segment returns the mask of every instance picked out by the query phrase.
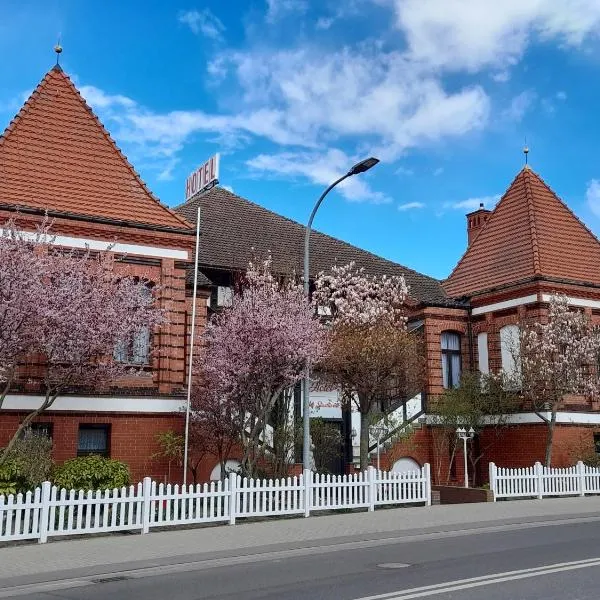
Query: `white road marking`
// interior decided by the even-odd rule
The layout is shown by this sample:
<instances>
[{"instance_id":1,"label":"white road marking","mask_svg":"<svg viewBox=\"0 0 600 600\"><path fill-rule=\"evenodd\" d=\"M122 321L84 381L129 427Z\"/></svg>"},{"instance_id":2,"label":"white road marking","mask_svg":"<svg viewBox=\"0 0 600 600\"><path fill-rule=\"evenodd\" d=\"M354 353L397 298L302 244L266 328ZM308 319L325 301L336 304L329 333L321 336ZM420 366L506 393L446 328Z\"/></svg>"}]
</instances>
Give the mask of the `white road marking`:
<instances>
[{"instance_id":1,"label":"white road marking","mask_svg":"<svg viewBox=\"0 0 600 600\"><path fill-rule=\"evenodd\" d=\"M510 581L542 576L579 569L600 566L600 558L596 558L544 566L533 568L494 574L472 578L464 579L388 593L359 598L355 600L409 600L431 596Z\"/></svg>"}]
</instances>

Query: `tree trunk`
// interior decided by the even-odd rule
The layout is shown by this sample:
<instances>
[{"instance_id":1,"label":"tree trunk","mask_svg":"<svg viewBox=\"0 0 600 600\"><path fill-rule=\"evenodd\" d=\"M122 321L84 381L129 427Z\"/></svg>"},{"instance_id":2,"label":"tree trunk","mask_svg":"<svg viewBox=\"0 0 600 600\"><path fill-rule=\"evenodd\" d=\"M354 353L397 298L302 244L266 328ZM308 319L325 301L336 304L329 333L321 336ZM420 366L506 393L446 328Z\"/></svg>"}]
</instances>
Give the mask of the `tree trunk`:
<instances>
[{"instance_id":1,"label":"tree trunk","mask_svg":"<svg viewBox=\"0 0 600 600\"><path fill-rule=\"evenodd\" d=\"M452 448L452 452L449 459L447 472L446 485L449 485L451 473L452 471L452 466L456 458L456 453L457 445L455 441ZM452 442L448 441L448 445Z\"/></svg>"},{"instance_id":2,"label":"tree trunk","mask_svg":"<svg viewBox=\"0 0 600 600\"><path fill-rule=\"evenodd\" d=\"M0 395L0 409L1 409L5 400L6 396L8 393L12 385L13 380L12 376L7 379Z\"/></svg>"},{"instance_id":3,"label":"tree trunk","mask_svg":"<svg viewBox=\"0 0 600 600\"><path fill-rule=\"evenodd\" d=\"M56 398L56 396L47 397L47 396L40 407L25 417L19 426L11 439L0 455L0 467L5 463L12 449L16 442L20 437L23 431L30 425L33 420L51 406Z\"/></svg>"},{"instance_id":4,"label":"tree trunk","mask_svg":"<svg viewBox=\"0 0 600 600\"><path fill-rule=\"evenodd\" d=\"M369 435L370 415L369 413L361 412L360 427L360 468L362 472L367 469L369 465Z\"/></svg>"},{"instance_id":5,"label":"tree trunk","mask_svg":"<svg viewBox=\"0 0 600 600\"><path fill-rule=\"evenodd\" d=\"M544 463L546 467L550 467L551 465L554 432L555 428L556 420L556 410L553 406L553 408L550 421L548 423L548 427L546 444L545 457Z\"/></svg>"}]
</instances>

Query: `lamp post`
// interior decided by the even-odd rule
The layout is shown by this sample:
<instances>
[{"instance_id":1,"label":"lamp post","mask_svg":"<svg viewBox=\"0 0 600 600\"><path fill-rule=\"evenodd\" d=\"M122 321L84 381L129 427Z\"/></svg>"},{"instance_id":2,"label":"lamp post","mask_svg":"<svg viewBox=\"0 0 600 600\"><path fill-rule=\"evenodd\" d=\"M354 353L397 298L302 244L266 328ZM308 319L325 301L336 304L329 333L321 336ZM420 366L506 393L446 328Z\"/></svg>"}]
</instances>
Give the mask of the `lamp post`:
<instances>
[{"instance_id":1,"label":"lamp post","mask_svg":"<svg viewBox=\"0 0 600 600\"><path fill-rule=\"evenodd\" d=\"M306 229L305 235L304 256L304 270L303 274L304 282L304 295L309 298L310 257L309 253L310 249L310 236L313 220L321 204L328 193L336 186L347 178L367 171L376 165L380 161L376 158L370 157L356 164L344 175L335 181L328 187L324 191L316 203L310 215ZM310 384L310 364L307 364L306 373L303 384L303 469L310 469L310 408L309 404Z\"/></svg>"},{"instance_id":2,"label":"lamp post","mask_svg":"<svg viewBox=\"0 0 600 600\"><path fill-rule=\"evenodd\" d=\"M473 439L475 432L472 426L468 431L464 428L460 427L456 431L458 438L463 441L464 470L464 487L469 488L468 470L467 451L467 441Z\"/></svg>"},{"instance_id":3,"label":"lamp post","mask_svg":"<svg viewBox=\"0 0 600 600\"><path fill-rule=\"evenodd\" d=\"M381 421L373 428L373 432L376 438L377 442L377 471L380 471L380 443L381 439L387 432L387 428Z\"/></svg>"}]
</instances>

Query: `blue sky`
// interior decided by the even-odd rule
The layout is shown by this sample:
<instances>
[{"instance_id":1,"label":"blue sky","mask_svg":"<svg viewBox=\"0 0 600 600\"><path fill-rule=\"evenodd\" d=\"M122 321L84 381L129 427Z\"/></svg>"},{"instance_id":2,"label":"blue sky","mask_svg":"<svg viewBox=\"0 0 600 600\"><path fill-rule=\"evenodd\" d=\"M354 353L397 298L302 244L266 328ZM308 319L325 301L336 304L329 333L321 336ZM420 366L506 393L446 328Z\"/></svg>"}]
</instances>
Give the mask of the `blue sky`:
<instances>
[{"instance_id":1,"label":"blue sky","mask_svg":"<svg viewBox=\"0 0 600 600\"><path fill-rule=\"evenodd\" d=\"M591 228L600 233L600 120L597 107L600 96L600 3L596 0L258 0L153 1L103 2L2 0L0 7L0 78L0 128L6 126L24 99L54 62L52 48L59 34L64 48L61 63L154 192L172 207L183 200L185 176L214 152L221 151L221 183L239 194L303 223L324 186L361 158L375 154L382 162L367 174L355 178L327 199L316 219L316 228L435 277L446 277L466 247L465 214L482 201L491 207L523 165L522 147L527 136L532 166Z\"/></svg>"}]
</instances>

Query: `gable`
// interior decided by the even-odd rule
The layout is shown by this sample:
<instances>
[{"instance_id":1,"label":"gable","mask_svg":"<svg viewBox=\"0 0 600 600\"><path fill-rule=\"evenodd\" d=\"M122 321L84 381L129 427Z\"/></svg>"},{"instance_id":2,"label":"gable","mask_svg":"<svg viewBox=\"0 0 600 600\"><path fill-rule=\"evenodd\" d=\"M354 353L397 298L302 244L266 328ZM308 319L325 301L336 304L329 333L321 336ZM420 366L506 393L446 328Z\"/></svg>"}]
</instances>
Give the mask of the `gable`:
<instances>
[{"instance_id":1,"label":"gable","mask_svg":"<svg viewBox=\"0 0 600 600\"><path fill-rule=\"evenodd\" d=\"M148 189L66 75L58 66L48 72L0 138L0 204L7 206L43 210L64 215L77 215L110 220L126 224L138 224L178 230L191 230L190 224L158 201Z\"/></svg>"},{"instance_id":2,"label":"gable","mask_svg":"<svg viewBox=\"0 0 600 600\"><path fill-rule=\"evenodd\" d=\"M591 232L556 195L538 175L528 168L524 168L514 180L443 286L447 293L454 297L465 296L535 278L541 278L588 284L600 285L600 243Z\"/></svg>"}]
</instances>

